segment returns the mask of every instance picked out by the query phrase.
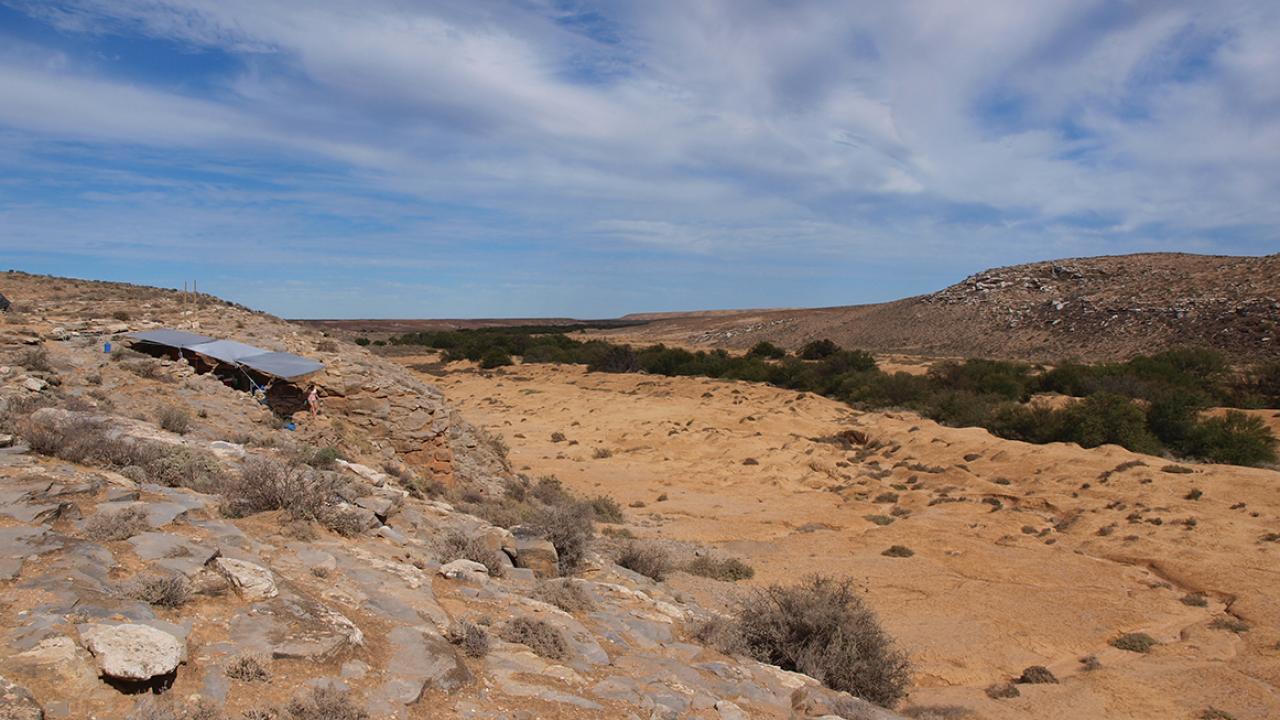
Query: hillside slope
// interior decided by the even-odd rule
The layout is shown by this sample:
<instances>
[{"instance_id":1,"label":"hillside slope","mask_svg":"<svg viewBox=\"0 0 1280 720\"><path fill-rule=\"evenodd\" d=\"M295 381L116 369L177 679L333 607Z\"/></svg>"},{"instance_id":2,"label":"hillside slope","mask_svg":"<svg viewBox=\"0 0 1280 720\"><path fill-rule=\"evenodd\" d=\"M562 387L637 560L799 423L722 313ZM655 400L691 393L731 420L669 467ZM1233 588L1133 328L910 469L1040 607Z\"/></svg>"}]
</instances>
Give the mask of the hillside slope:
<instances>
[{"instance_id":1,"label":"hillside slope","mask_svg":"<svg viewBox=\"0 0 1280 720\"><path fill-rule=\"evenodd\" d=\"M690 639L687 627L712 615L666 586L616 565L605 541L586 546L571 578L554 578L564 557L536 526L497 526L463 509L507 509L515 482L503 442L468 424L433 386L357 347L221 301L155 289L7 273L0 276L0 290L16 304L13 312L0 315L0 718L128 718L132 720L470 718L808 718L840 713L877 720L899 716L821 687L815 679L712 649ZM122 333L155 325L178 327L320 358L327 368L316 380L327 396L319 418L296 412L294 431L255 400L185 363L121 351ZM576 513L575 533L592 522L576 503L538 487L546 506L515 505L525 513Z\"/></svg>"},{"instance_id":2,"label":"hillside slope","mask_svg":"<svg viewBox=\"0 0 1280 720\"><path fill-rule=\"evenodd\" d=\"M1140 254L1135 255L1058 260L991 269L938 292L883 304L802 310L747 311L731 315L673 317L640 327L605 332L641 342L668 342L741 349L764 339L791 348L825 336L844 346L880 352L897 352L941 356L981 356L1051 361L1067 358L1106 360L1183 345L1214 347L1244 361L1275 357L1280 349L1280 256L1234 257L1179 254Z\"/></svg>"}]
</instances>

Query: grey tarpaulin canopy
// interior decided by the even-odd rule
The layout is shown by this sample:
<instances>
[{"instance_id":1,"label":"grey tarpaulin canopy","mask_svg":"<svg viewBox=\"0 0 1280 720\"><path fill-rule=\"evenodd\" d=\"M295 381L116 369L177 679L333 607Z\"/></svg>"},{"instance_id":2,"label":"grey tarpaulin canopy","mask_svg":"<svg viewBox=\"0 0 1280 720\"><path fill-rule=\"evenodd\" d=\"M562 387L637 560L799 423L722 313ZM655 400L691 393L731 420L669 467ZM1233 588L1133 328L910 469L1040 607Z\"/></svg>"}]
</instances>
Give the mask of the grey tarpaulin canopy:
<instances>
[{"instance_id":1,"label":"grey tarpaulin canopy","mask_svg":"<svg viewBox=\"0 0 1280 720\"><path fill-rule=\"evenodd\" d=\"M171 329L161 328L157 329L131 333L130 337L138 341L177 348L182 348L188 345L212 342L213 338Z\"/></svg>"},{"instance_id":2,"label":"grey tarpaulin canopy","mask_svg":"<svg viewBox=\"0 0 1280 720\"><path fill-rule=\"evenodd\" d=\"M283 352L269 352L240 359L239 364L257 371L289 381L323 370L323 364L308 359L291 353Z\"/></svg>"},{"instance_id":3,"label":"grey tarpaulin canopy","mask_svg":"<svg viewBox=\"0 0 1280 720\"><path fill-rule=\"evenodd\" d=\"M215 340L211 342L183 345L184 349L224 362L235 363L240 363L243 359L257 355L268 354L268 350L231 340Z\"/></svg>"},{"instance_id":4,"label":"grey tarpaulin canopy","mask_svg":"<svg viewBox=\"0 0 1280 720\"><path fill-rule=\"evenodd\" d=\"M216 340L210 337L164 328L131 333L131 338L137 341L185 350L218 360L254 370L267 375L290 381L318 372L324 368L322 364L294 354L285 352L271 352L264 349L231 340Z\"/></svg>"}]
</instances>

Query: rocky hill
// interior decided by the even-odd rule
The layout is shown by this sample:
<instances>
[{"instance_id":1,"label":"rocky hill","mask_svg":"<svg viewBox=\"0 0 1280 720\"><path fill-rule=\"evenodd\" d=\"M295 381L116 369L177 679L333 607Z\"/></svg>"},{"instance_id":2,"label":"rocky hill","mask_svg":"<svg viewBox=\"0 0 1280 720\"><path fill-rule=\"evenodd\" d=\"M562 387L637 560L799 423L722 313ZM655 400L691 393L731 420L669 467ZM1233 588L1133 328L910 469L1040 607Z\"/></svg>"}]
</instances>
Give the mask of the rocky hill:
<instances>
[{"instance_id":1,"label":"rocky hill","mask_svg":"<svg viewBox=\"0 0 1280 720\"><path fill-rule=\"evenodd\" d=\"M691 630L715 616L679 592L616 564L605 539L588 542L591 527L553 482L534 485L512 473L502 441L468 424L437 389L352 345L210 297L131 286L7 273L0 276L0 289L15 305L0 327L0 718L132 718L143 720L427 718L722 718L897 717L861 700L825 689L815 679L702 645ZM320 418L296 413L292 430L259 402L180 361L160 360L121 349L122 333L163 324L319 358L327 368L316 380L326 398ZM554 531L583 541L572 547L529 517L560 518Z\"/></svg>"},{"instance_id":2,"label":"rocky hill","mask_svg":"<svg viewBox=\"0 0 1280 720\"><path fill-rule=\"evenodd\" d=\"M1052 361L1068 358L1105 361L1177 346L1215 347L1242 361L1269 359L1280 354L1280 256L1234 257L1179 254L1141 254L1135 255L1069 259L986 270L936 293L883 304L803 310L741 312L735 315L675 317L616 332L639 341L660 341L743 349L764 339L792 348L825 336L846 347L940 356L980 356Z\"/></svg>"}]
</instances>

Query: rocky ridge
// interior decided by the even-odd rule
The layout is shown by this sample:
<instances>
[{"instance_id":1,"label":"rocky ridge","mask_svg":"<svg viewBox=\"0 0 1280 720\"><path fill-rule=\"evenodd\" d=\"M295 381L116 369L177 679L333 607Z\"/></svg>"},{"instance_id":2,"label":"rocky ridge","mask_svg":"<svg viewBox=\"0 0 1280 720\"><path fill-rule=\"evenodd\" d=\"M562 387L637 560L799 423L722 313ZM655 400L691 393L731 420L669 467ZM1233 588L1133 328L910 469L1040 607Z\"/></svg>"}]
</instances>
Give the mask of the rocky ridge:
<instances>
[{"instance_id":1,"label":"rocky ridge","mask_svg":"<svg viewBox=\"0 0 1280 720\"><path fill-rule=\"evenodd\" d=\"M334 688L371 718L458 717L804 718L830 716L891 718L886 711L822 687L816 680L742 657L730 657L689 639L688 626L709 614L688 599L591 551L576 578L552 580L556 550L544 540L511 532L424 495L423 487L465 483L480 495L512 479L501 444L465 422L437 390L356 348L219 301L148 289L9 274L3 291L19 306L0 330L0 412L46 428L99 428L112 451L145 446L189 473L174 485L157 483L154 470L66 460L32 451L20 438L1 438L0 465L0 717L119 718L152 706L155 694L212 707L225 718L280 708L317 688ZM264 406L181 363L102 352L102 342L151 324L174 326L319 357L328 368L317 381L328 396L320 419L297 414L297 430L288 432ZM333 447L344 457L305 471L334 490L325 507L346 519L341 525L303 520L286 509L246 514L227 511L234 502L213 479L236 475L264 457L280 462L308 447ZM522 621L548 627L563 641L563 652L538 654L529 643L500 639ZM546 583L571 583L587 598L590 609L568 612L537 598ZM450 555L445 538L462 536L492 552L496 569ZM456 639L466 625L488 629L488 652L471 654ZM158 407L176 405L189 412L189 428L166 423Z\"/></svg>"}]
</instances>

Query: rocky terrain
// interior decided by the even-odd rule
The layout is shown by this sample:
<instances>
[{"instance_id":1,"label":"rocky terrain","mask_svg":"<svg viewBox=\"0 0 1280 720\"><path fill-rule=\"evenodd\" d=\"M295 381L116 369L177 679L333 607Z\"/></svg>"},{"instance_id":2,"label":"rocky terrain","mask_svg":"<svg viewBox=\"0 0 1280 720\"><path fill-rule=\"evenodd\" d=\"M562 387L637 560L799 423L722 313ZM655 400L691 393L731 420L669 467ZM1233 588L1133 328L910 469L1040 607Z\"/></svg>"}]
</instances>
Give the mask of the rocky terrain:
<instances>
[{"instance_id":1,"label":"rocky terrain","mask_svg":"<svg viewBox=\"0 0 1280 720\"><path fill-rule=\"evenodd\" d=\"M441 497L483 507L518 483L501 439L468 423L433 384L357 347L212 298L146 288L9 273L0 276L0 289L15 305L0 321L0 519L0 718L133 718L139 720L434 718L891 718L899 716L821 686L816 679L702 645L691 628L713 619L733 585L708 579L693 593L620 567L605 540L587 546L571 577L557 578L568 557L530 528L494 526ZM324 397L322 415L294 414L294 430L261 404L185 363L123 351L124 332L159 325L305 354L327 365L315 379Z\"/></svg>"},{"instance_id":2,"label":"rocky terrain","mask_svg":"<svg viewBox=\"0 0 1280 720\"><path fill-rule=\"evenodd\" d=\"M908 412L860 412L829 399L751 383L697 378L585 372L580 366L523 365L486 372L466 363L440 364L427 356L395 359L437 373L430 377L468 417L507 439L516 470L555 474L579 493L609 493L627 508L630 530L646 542L692 544L744 560L756 570L752 583L786 582L815 570L854 578L916 665L907 708L936 708L937 717L997 720L1197 720L1203 718L1269 719L1280 715L1280 471L1175 461L1106 445L1089 451L1070 444L1035 445L999 439L978 428L947 428ZM717 608L729 595L723 584L676 571L666 585ZM1277 426L1280 409L1253 411Z\"/></svg>"},{"instance_id":3,"label":"rocky terrain","mask_svg":"<svg viewBox=\"0 0 1280 720\"><path fill-rule=\"evenodd\" d=\"M792 349L814 339L828 337L842 346L880 352L900 352L936 356L995 357L1053 362L1067 357L1089 361L1118 359L1177 346L1200 346L1220 349L1243 361L1270 359L1280 353L1280 256L1232 257L1177 254L1142 254L1122 256L1068 259L991 269L933 294L876 305L801 310L745 311L734 314L668 316L638 327L604 331L607 335L646 343L657 342L744 349L764 339Z\"/></svg>"}]
</instances>

